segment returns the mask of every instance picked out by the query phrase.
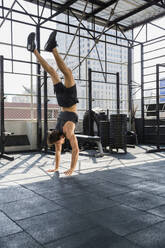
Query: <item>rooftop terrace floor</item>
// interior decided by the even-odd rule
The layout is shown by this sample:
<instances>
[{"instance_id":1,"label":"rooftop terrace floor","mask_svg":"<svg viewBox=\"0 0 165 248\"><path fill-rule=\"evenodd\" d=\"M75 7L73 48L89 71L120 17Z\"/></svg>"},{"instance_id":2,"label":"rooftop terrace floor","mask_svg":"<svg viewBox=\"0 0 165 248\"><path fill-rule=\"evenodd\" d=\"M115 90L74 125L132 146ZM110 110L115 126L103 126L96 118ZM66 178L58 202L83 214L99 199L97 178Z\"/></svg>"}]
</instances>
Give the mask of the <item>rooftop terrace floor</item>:
<instances>
[{"instance_id":1,"label":"rooftop terrace floor","mask_svg":"<svg viewBox=\"0 0 165 248\"><path fill-rule=\"evenodd\" d=\"M147 146L140 146L135 148L128 148L128 154L121 153L112 155L108 154L101 158L83 156L79 156L79 159L76 170L71 177L66 177L63 172L70 166L70 153L63 154L61 158L61 165L59 173L47 173L48 168L53 168L54 156L36 153L14 154L15 160L11 162L1 159L0 162L0 248L37 248L41 247L50 248L138 248L142 247L149 248L165 248L165 152L159 153L146 153Z\"/></svg>"}]
</instances>

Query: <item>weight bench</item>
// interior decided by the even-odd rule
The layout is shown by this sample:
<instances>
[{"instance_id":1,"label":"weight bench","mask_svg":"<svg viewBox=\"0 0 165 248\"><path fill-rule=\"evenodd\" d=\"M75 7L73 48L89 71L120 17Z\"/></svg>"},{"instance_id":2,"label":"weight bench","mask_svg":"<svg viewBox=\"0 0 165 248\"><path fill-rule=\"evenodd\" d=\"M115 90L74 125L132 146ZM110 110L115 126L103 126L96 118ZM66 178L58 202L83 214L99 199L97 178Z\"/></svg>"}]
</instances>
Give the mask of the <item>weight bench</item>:
<instances>
[{"instance_id":1,"label":"weight bench","mask_svg":"<svg viewBox=\"0 0 165 248\"><path fill-rule=\"evenodd\" d=\"M101 138L98 136L91 136L85 135L75 134L75 137L76 135L78 141L83 143L83 142L87 141L85 142L94 143L97 145L99 152L97 155L94 156L100 156L100 157L104 156L103 150L101 142Z\"/></svg>"},{"instance_id":2,"label":"weight bench","mask_svg":"<svg viewBox=\"0 0 165 248\"><path fill-rule=\"evenodd\" d=\"M10 136L14 134L14 133L4 131L2 134L3 134L3 137L0 136L0 160L2 158L3 159L10 160L8 161L13 161L14 159L14 157L10 157L4 154L4 144L5 146L4 140L1 139L3 139ZM6 140L5 141L6 143Z\"/></svg>"}]
</instances>

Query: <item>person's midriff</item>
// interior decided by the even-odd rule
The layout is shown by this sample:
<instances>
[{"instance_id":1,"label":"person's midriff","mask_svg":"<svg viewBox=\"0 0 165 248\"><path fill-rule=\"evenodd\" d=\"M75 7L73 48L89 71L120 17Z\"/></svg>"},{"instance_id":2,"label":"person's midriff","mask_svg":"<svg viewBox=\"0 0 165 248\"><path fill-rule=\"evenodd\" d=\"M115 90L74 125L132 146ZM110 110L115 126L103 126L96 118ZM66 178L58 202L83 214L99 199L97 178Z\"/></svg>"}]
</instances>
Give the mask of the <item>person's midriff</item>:
<instances>
[{"instance_id":1,"label":"person's midriff","mask_svg":"<svg viewBox=\"0 0 165 248\"><path fill-rule=\"evenodd\" d=\"M74 112L77 113L77 106L75 103L73 106L69 107L61 107L61 110L64 111Z\"/></svg>"}]
</instances>

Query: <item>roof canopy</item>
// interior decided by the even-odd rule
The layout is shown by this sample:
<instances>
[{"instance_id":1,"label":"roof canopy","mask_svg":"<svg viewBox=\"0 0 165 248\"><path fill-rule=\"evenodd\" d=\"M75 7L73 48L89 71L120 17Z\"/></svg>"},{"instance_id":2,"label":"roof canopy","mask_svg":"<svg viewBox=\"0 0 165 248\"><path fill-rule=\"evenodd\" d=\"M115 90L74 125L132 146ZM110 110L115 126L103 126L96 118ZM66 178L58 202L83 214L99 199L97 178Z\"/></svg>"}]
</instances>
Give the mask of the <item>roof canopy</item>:
<instances>
[{"instance_id":1,"label":"roof canopy","mask_svg":"<svg viewBox=\"0 0 165 248\"><path fill-rule=\"evenodd\" d=\"M84 9L87 3L87 6L85 10L84 19L91 21L95 21L97 24L109 27L118 25L125 31L139 26L161 17L165 15L165 0L80 0L49 0L24 0L26 1L48 7L56 10L56 13L52 15L52 18L62 13L67 13L68 15L68 10L70 10L70 13L73 13L79 16L82 16ZM50 20L50 16L48 19Z\"/></svg>"}]
</instances>

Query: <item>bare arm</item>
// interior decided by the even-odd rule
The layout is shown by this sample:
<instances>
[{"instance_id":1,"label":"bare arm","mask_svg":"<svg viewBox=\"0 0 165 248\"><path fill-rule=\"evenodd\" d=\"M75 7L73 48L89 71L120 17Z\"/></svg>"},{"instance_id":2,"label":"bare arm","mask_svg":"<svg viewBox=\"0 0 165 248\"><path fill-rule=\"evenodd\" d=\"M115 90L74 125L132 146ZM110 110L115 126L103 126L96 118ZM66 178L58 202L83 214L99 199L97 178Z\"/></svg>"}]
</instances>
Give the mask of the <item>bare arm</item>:
<instances>
[{"instance_id":1,"label":"bare arm","mask_svg":"<svg viewBox=\"0 0 165 248\"><path fill-rule=\"evenodd\" d=\"M61 156L62 144L55 144L55 153L56 151L55 156L55 168L59 169L57 168L59 168L60 160Z\"/></svg>"},{"instance_id":2,"label":"bare arm","mask_svg":"<svg viewBox=\"0 0 165 248\"><path fill-rule=\"evenodd\" d=\"M61 154L62 144L55 144L55 153L56 151L55 156L55 168L53 169L48 170L48 172L54 172L58 171L59 167Z\"/></svg>"},{"instance_id":3,"label":"bare arm","mask_svg":"<svg viewBox=\"0 0 165 248\"><path fill-rule=\"evenodd\" d=\"M68 121L66 128L66 137L69 139L71 147L72 147L72 153L71 162L70 169L64 173L67 175L71 175L73 172L76 166L77 160L78 160L79 152L78 142L76 137L74 133L75 125L75 124Z\"/></svg>"},{"instance_id":4,"label":"bare arm","mask_svg":"<svg viewBox=\"0 0 165 248\"><path fill-rule=\"evenodd\" d=\"M72 148L72 155L70 168L73 172L74 170L75 169L79 154L79 149L77 139L75 135L73 134L72 134L69 140L70 142L70 144Z\"/></svg>"}]
</instances>

